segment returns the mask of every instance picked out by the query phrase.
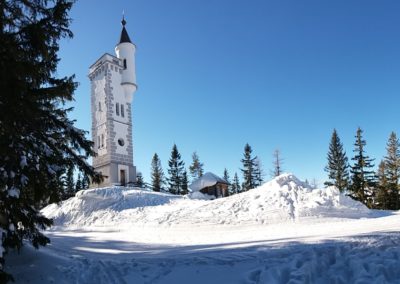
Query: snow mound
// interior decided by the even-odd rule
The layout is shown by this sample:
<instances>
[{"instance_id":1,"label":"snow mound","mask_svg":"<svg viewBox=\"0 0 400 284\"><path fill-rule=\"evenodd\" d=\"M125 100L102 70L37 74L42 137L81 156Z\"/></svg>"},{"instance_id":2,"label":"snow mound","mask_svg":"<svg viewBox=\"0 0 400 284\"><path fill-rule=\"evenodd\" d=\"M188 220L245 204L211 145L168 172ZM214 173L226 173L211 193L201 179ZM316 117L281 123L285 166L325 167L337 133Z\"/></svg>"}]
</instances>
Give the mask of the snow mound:
<instances>
[{"instance_id":1,"label":"snow mound","mask_svg":"<svg viewBox=\"0 0 400 284\"><path fill-rule=\"evenodd\" d=\"M86 190L78 192L76 196L57 205L50 205L42 210L43 214L55 220L55 225L73 226L85 228L91 226L129 228L133 226L204 226L226 224L224 225L233 225L273 224L285 222L300 222L310 219L314 221L320 218L356 218L373 217L376 212L368 209L362 204L342 194L334 187L323 189L314 189L291 174L284 174L257 188L243 193L224 198L212 200L199 200L162 193L158 193L139 190L127 190L121 187L103 188Z\"/></svg>"}]
</instances>

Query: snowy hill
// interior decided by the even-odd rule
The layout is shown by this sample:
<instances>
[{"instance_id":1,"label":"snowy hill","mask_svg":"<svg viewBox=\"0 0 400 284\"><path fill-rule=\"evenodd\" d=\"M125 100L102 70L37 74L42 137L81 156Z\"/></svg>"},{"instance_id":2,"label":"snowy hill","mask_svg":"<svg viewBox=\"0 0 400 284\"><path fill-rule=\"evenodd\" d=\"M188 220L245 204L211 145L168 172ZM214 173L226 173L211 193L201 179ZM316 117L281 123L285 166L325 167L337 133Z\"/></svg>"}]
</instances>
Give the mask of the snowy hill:
<instances>
[{"instance_id":1,"label":"snowy hill","mask_svg":"<svg viewBox=\"0 0 400 284\"><path fill-rule=\"evenodd\" d=\"M78 192L76 196L58 205L54 204L43 209L43 214L55 220L55 225L79 227L95 226L96 227L119 226L119 228L128 227L132 225L154 226L184 226L198 224L203 225L224 224L228 225L253 224L272 224L293 221L301 221L307 217L322 218L358 218L370 216L374 213L363 205L342 194L336 189L332 187L325 189L312 189L291 174L285 174L253 190L225 198L213 200L198 200L174 195L137 190L129 190L119 187L92 189Z\"/></svg>"},{"instance_id":2,"label":"snowy hill","mask_svg":"<svg viewBox=\"0 0 400 284\"><path fill-rule=\"evenodd\" d=\"M277 283L398 283L400 276L400 216L397 212L369 210L363 205L338 192L335 188L313 189L290 174L285 174L251 191L216 200L201 200L167 194L115 187L81 191L74 197L58 205L50 205L41 211L47 216L54 218L56 226L45 233L51 238L51 245L38 251L27 245L20 253L12 252L7 256L6 269L14 275L17 283L134 283L147 284L206 283L213 284L228 283L232 284Z\"/></svg>"}]
</instances>

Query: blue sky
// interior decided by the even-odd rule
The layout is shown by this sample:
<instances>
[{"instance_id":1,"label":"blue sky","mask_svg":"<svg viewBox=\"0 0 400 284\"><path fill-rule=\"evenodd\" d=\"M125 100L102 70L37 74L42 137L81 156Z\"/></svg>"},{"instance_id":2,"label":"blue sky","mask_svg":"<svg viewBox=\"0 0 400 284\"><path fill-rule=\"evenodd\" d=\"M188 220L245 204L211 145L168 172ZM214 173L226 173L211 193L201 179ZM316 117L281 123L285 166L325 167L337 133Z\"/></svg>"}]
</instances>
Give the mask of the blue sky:
<instances>
[{"instance_id":1,"label":"blue sky","mask_svg":"<svg viewBox=\"0 0 400 284\"><path fill-rule=\"evenodd\" d=\"M225 166L232 176L239 169L245 143L249 143L262 162L268 179L274 149L279 148L284 159L283 169L305 179L317 179L322 183L326 176L324 169L332 129L336 127L350 159L352 152L355 132L358 126L364 130L367 154L379 161L385 153L386 142L391 130L400 134L400 32L400 1L326 1L322 0L308 1L249 1L229 0L207 1L191 0L152 1L146 0L129 1L81 0L76 3L71 13L74 38L61 42L59 76L76 74L76 79L80 84L75 95L73 118L77 120L76 126L89 131L91 126L88 67L105 52L113 53L121 30L121 13L125 10L128 34L137 46L136 67L138 88L133 103L134 163L148 182L152 155L157 152L161 158L165 173L172 145L176 143L187 166L191 163L191 153L196 150L207 170L221 175Z\"/></svg>"}]
</instances>

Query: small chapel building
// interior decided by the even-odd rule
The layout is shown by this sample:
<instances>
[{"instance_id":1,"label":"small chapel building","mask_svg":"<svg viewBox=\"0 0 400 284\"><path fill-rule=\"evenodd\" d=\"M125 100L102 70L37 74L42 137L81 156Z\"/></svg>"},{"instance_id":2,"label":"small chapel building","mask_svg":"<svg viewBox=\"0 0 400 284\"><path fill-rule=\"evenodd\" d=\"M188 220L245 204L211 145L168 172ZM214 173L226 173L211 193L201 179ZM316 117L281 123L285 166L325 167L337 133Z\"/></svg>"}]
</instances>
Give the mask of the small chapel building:
<instances>
[{"instance_id":1,"label":"small chapel building","mask_svg":"<svg viewBox=\"0 0 400 284\"><path fill-rule=\"evenodd\" d=\"M106 53L99 58L89 69L89 77L91 85L92 140L95 145L95 150L98 156L93 157L93 167L105 177L103 183L91 186L102 187L116 185L125 185L136 182L136 168L133 163L132 118L132 106L133 96L137 88L136 82L135 61L135 55L136 47L132 42L126 29L126 22L124 18L121 20L122 28L119 41L115 48L115 55Z\"/></svg>"}]
</instances>

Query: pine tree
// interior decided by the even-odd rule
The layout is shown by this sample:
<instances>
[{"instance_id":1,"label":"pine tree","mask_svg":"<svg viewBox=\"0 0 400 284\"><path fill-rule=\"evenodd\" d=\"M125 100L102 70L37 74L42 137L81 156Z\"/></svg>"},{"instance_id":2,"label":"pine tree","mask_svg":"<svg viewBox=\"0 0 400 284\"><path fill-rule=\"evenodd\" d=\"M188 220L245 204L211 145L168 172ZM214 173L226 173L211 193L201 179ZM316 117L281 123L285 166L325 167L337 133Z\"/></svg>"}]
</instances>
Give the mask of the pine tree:
<instances>
[{"instance_id":1,"label":"pine tree","mask_svg":"<svg viewBox=\"0 0 400 284\"><path fill-rule=\"evenodd\" d=\"M95 154L93 150L93 143L85 138L85 132L74 127L74 121L68 118L68 113L72 108L66 108L65 104L71 102L76 85L73 77L57 78L57 73L59 42L61 38L72 38L72 33L68 28L70 21L68 13L74 2L68 0L48 1L26 0L7 0L0 3L0 86L0 202L0 215L4 221L0 222L0 227L3 232L1 245L7 252L8 248L21 248L24 240L31 242L35 248L45 245L50 241L41 231L52 224L51 220L43 216L40 212L41 207L49 202L59 201L63 195L64 183L61 177L65 174L67 168L74 166L79 170L87 173L99 182L100 177L87 162L87 158ZM0 266L0 279L5 282L8 278ZM0 256L0 263L4 260Z\"/></svg>"},{"instance_id":2,"label":"pine tree","mask_svg":"<svg viewBox=\"0 0 400 284\"><path fill-rule=\"evenodd\" d=\"M75 193L82 189L82 182L81 173L79 173L77 179L75 186L75 192L72 194L76 194Z\"/></svg>"},{"instance_id":3,"label":"pine tree","mask_svg":"<svg viewBox=\"0 0 400 284\"><path fill-rule=\"evenodd\" d=\"M68 167L65 177L65 198L63 199L67 199L73 196L74 196L75 191L74 172L74 167Z\"/></svg>"},{"instance_id":4,"label":"pine tree","mask_svg":"<svg viewBox=\"0 0 400 284\"><path fill-rule=\"evenodd\" d=\"M140 188L144 188L144 181L143 176L141 172L138 172L136 178L136 186Z\"/></svg>"},{"instance_id":5,"label":"pine tree","mask_svg":"<svg viewBox=\"0 0 400 284\"><path fill-rule=\"evenodd\" d=\"M89 176L84 173L82 173L81 185L82 189L88 189L90 185L90 180Z\"/></svg>"},{"instance_id":6,"label":"pine tree","mask_svg":"<svg viewBox=\"0 0 400 284\"><path fill-rule=\"evenodd\" d=\"M236 194L241 192L241 188L239 179L237 174L236 171L234 177L231 190L230 195L232 191L232 194Z\"/></svg>"},{"instance_id":7,"label":"pine tree","mask_svg":"<svg viewBox=\"0 0 400 284\"><path fill-rule=\"evenodd\" d=\"M200 162L199 157L195 151L192 155L192 163L189 167L189 170L192 177L194 179L200 178L203 174L204 170L203 169L203 163Z\"/></svg>"},{"instance_id":8,"label":"pine tree","mask_svg":"<svg viewBox=\"0 0 400 284\"><path fill-rule=\"evenodd\" d=\"M399 185L400 163L400 148L399 141L396 134L392 132L388 140L386 149L388 154L384 157L385 169L385 174L387 181L387 192L388 196L387 209L396 210L400 209L399 204L400 206L399 199Z\"/></svg>"},{"instance_id":9,"label":"pine tree","mask_svg":"<svg viewBox=\"0 0 400 284\"><path fill-rule=\"evenodd\" d=\"M243 174L243 178L244 182L243 181L242 189L243 191L247 191L250 189L254 188L257 184L257 178L256 174L257 174L255 169L256 167L256 162L257 157L252 157L252 150L249 144L246 144L244 150L244 157L241 161L243 165L243 167L241 170Z\"/></svg>"},{"instance_id":10,"label":"pine tree","mask_svg":"<svg viewBox=\"0 0 400 284\"><path fill-rule=\"evenodd\" d=\"M160 192L163 186L164 182L164 175L160 160L157 153L156 152L153 156L151 166L151 177L152 187L153 191Z\"/></svg>"},{"instance_id":11,"label":"pine tree","mask_svg":"<svg viewBox=\"0 0 400 284\"><path fill-rule=\"evenodd\" d=\"M271 173L272 177L276 177L282 174L282 167L283 159L281 158L281 154L279 150L280 149L276 149L273 153L273 169Z\"/></svg>"},{"instance_id":12,"label":"pine tree","mask_svg":"<svg viewBox=\"0 0 400 284\"><path fill-rule=\"evenodd\" d=\"M349 166L345 151L343 150L343 146L337 133L336 129L334 129L332 135L327 158L328 159L328 163L325 170L328 174L329 181L326 181L325 184L327 186L334 186L338 188L341 192L345 191L348 187L349 183L349 174L348 170Z\"/></svg>"},{"instance_id":13,"label":"pine tree","mask_svg":"<svg viewBox=\"0 0 400 284\"><path fill-rule=\"evenodd\" d=\"M181 156L177 148L176 144L174 144L171 152L171 156L169 161L168 162L169 167L168 172L169 176L168 180L169 192L173 194L180 194L182 187L182 177L184 170L184 163L181 159Z\"/></svg>"},{"instance_id":14,"label":"pine tree","mask_svg":"<svg viewBox=\"0 0 400 284\"><path fill-rule=\"evenodd\" d=\"M372 163L373 159L371 159L365 154L365 150L366 142L362 136L363 131L358 127L355 139L356 137L355 148L353 151L356 155L351 159L354 161L354 165L351 167L351 171L352 177L351 176L352 183L350 187L351 195L354 199L358 200L371 207L373 201L375 186L375 174L372 169L374 165Z\"/></svg>"},{"instance_id":15,"label":"pine tree","mask_svg":"<svg viewBox=\"0 0 400 284\"><path fill-rule=\"evenodd\" d=\"M389 196L388 191L388 183L386 175L386 166L385 161L381 161L378 167L377 175L378 181L377 189L378 188L375 205L375 207L381 209L388 209Z\"/></svg>"},{"instance_id":16,"label":"pine tree","mask_svg":"<svg viewBox=\"0 0 400 284\"><path fill-rule=\"evenodd\" d=\"M188 178L186 170L184 170L182 174L181 181L182 179L182 184L181 189L179 193L181 195L185 195L189 193L188 188Z\"/></svg>"}]
</instances>

